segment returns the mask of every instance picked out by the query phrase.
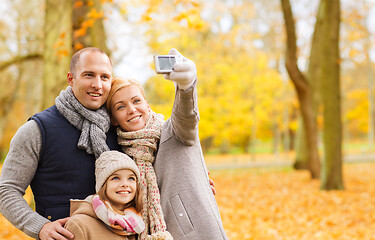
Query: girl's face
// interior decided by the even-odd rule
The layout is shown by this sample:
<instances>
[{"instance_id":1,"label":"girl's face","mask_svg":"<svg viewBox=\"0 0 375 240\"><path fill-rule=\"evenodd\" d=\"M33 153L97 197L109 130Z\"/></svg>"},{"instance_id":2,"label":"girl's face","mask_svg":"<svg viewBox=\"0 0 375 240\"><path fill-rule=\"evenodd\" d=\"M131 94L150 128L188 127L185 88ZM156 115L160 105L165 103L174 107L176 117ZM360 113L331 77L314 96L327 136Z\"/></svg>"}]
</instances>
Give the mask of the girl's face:
<instances>
[{"instance_id":1,"label":"girl's face","mask_svg":"<svg viewBox=\"0 0 375 240\"><path fill-rule=\"evenodd\" d=\"M135 85L131 85L117 91L113 96L110 103L112 115L112 124L116 126L120 126L123 130L128 131L136 131L144 128L148 119L150 111L150 107L148 103L143 96L139 88Z\"/></svg>"},{"instance_id":2,"label":"girl's face","mask_svg":"<svg viewBox=\"0 0 375 240\"><path fill-rule=\"evenodd\" d=\"M127 169L123 169L113 173L107 180L106 196L111 203L113 207L121 211L125 210L124 209L126 204L133 200L135 196L137 188L137 183L136 176L133 171Z\"/></svg>"}]
</instances>

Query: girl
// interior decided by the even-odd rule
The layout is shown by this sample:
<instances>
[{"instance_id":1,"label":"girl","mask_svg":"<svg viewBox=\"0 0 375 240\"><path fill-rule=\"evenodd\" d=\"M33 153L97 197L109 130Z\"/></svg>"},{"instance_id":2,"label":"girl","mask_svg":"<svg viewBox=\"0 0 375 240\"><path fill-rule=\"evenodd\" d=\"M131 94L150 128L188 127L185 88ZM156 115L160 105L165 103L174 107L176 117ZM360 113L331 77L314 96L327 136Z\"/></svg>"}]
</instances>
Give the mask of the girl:
<instances>
[{"instance_id":1,"label":"girl","mask_svg":"<svg viewBox=\"0 0 375 240\"><path fill-rule=\"evenodd\" d=\"M172 49L168 55L180 55L183 61L175 64L172 72L163 76L167 79L173 81L176 85L176 95L171 118L165 121L162 115L153 112L145 98L144 91L141 85L134 80L117 78L113 80L106 107L111 116L111 123L117 127L118 143L122 146L122 150L136 161L140 171L143 206L142 217L146 226L145 230L141 235L141 239L147 238L149 233L153 235L164 234L164 239L172 239L167 236L172 235L174 239L200 239L213 240L228 239L224 231L216 201L211 188L198 136L198 128L199 116L197 104L196 80L196 68L194 62L184 57L177 50Z\"/></svg>"},{"instance_id":2,"label":"girl","mask_svg":"<svg viewBox=\"0 0 375 240\"><path fill-rule=\"evenodd\" d=\"M96 161L95 170L97 194L88 196L85 200L71 200L71 216L65 226L65 228L75 235L74 240L101 240L105 239L118 240L130 239L133 240L137 239L137 235L143 231L145 226L140 214L142 207L141 193L139 185L140 174L138 168L133 160L125 154L117 151L108 151L102 153Z\"/></svg>"}]
</instances>

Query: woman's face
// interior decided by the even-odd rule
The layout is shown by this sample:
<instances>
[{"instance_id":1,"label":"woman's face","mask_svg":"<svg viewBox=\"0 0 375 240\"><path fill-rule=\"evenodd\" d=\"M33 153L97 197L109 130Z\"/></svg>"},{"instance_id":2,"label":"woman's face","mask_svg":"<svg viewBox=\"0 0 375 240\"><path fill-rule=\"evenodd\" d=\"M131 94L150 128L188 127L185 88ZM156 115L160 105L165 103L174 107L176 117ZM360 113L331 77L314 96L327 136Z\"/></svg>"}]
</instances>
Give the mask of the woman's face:
<instances>
[{"instance_id":1,"label":"woman's face","mask_svg":"<svg viewBox=\"0 0 375 240\"><path fill-rule=\"evenodd\" d=\"M123 169L113 173L107 180L106 195L108 199L111 203L113 207L117 208L118 210L123 211L127 203L133 200L135 196L137 188L137 183L136 176L133 171L127 169Z\"/></svg>"},{"instance_id":2,"label":"woman's face","mask_svg":"<svg viewBox=\"0 0 375 240\"><path fill-rule=\"evenodd\" d=\"M138 86L132 85L122 88L115 93L112 98L110 104L112 115L112 124L116 126L120 126L123 130L128 131L136 131L144 128L150 113L150 107L148 103L143 96Z\"/></svg>"}]
</instances>

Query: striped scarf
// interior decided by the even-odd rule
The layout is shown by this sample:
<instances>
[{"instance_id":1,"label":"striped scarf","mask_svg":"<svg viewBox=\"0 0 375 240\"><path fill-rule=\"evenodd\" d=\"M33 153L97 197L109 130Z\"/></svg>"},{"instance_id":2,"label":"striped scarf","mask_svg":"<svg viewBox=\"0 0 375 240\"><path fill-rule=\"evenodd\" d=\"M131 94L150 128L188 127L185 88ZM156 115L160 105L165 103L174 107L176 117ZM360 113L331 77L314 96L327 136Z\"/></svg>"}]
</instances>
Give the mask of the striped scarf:
<instances>
[{"instance_id":1,"label":"striped scarf","mask_svg":"<svg viewBox=\"0 0 375 240\"><path fill-rule=\"evenodd\" d=\"M138 234L142 232L145 227L144 223L139 215L134 210L130 209L125 209L123 214L119 214L114 211L109 202L103 202L98 195L91 195L85 200L91 201L94 211L98 218L104 222L109 228L113 232L124 236Z\"/></svg>"},{"instance_id":2,"label":"striped scarf","mask_svg":"<svg viewBox=\"0 0 375 240\"><path fill-rule=\"evenodd\" d=\"M142 129L137 131L127 132L117 127L118 142L122 147L122 149L126 154L134 159L140 171L140 184L142 191L143 208L142 213L142 217L146 227L144 231L140 234L141 239L173 239L169 232L166 231L166 227L160 203L160 196L153 164L159 141L160 141L161 129L165 121L163 115L151 111L145 127Z\"/></svg>"}]
</instances>

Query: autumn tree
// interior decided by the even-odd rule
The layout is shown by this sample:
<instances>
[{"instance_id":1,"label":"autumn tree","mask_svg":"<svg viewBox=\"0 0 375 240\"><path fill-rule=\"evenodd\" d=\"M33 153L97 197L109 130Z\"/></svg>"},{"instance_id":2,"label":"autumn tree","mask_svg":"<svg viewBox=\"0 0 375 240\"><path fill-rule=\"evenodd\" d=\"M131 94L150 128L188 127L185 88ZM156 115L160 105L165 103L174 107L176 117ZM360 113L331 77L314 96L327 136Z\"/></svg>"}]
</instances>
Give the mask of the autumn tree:
<instances>
[{"instance_id":1,"label":"autumn tree","mask_svg":"<svg viewBox=\"0 0 375 240\"><path fill-rule=\"evenodd\" d=\"M0 156L7 151L10 139L18 128L20 124L23 124L29 116L39 110L41 103L41 97L42 55L42 44L41 44L43 24L43 20L37 18L40 11L44 11L40 1L30 1L26 2L15 0L8 4L10 11L5 12L0 19L0 53L1 51L0 70L1 74L0 83L3 87L1 91L0 104L2 107L0 109ZM34 70L31 73L30 69Z\"/></svg>"},{"instance_id":2,"label":"autumn tree","mask_svg":"<svg viewBox=\"0 0 375 240\"><path fill-rule=\"evenodd\" d=\"M287 45L285 65L291 79L294 85L300 105L300 108L303 121L306 142L307 162L307 166L310 172L312 178L318 178L320 175L320 166L319 155L317 145L317 133L313 102L313 95L311 86L306 77L300 70L297 64L297 51L295 27L292 11L289 0L281 0L287 36Z\"/></svg>"},{"instance_id":3,"label":"autumn tree","mask_svg":"<svg viewBox=\"0 0 375 240\"><path fill-rule=\"evenodd\" d=\"M371 1L363 0L361 1L348 3L342 10L342 27L341 43L342 61L347 67L343 69L345 80L342 87L348 97L344 99L343 116L343 127L345 130L344 135L347 140L362 139L363 132L367 134L368 150L371 151L374 149L375 134L375 108L374 85L374 79L373 62L371 59L371 52L373 47L374 35L370 29L371 25L370 19L371 19L370 11L374 8L375 4ZM344 107L349 103L351 107ZM354 100L357 103L350 103Z\"/></svg>"},{"instance_id":4,"label":"autumn tree","mask_svg":"<svg viewBox=\"0 0 375 240\"><path fill-rule=\"evenodd\" d=\"M321 181L321 188L326 190L339 189L343 189L342 168L342 133L341 110L340 75L340 58L339 43L340 21L340 0L321 0L323 5L321 13L324 20L322 32L322 53L320 57L320 60L322 64L322 73L321 90L322 96L324 125L323 128L324 158Z\"/></svg>"},{"instance_id":5,"label":"autumn tree","mask_svg":"<svg viewBox=\"0 0 375 240\"><path fill-rule=\"evenodd\" d=\"M154 30L158 26L159 31L149 31L149 46L155 54L166 54L171 46L176 47L185 55L195 60L198 70L199 107L201 116L200 125L200 137L204 147L218 147L220 151L225 152L236 147L243 152L251 151L257 140L268 140L277 135L279 130L284 128L283 123L283 113L290 108L290 102L286 96L290 96L290 85L282 81L278 72L274 67L269 65L270 59L267 54L254 47L250 39L258 35L247 27L255 12L253 4L246 1L245 6L240 4L232 6L226 20L233 23L225 28L220 26L221 19L212 15L209 22L201 19L200 14L203 4L184 8L173 16L169 16L164 13L174 11L167 6L163 7L163 19L155 19L149 23ZM172 99L163 97L162 91L169 82L153 78L146 83L147 94L157 92L159 97L150 97L152 106L156 109L170 108ZM228 9L217 2L214 7L218 9ZM167 99L163 104L160 99ZM173 96L173 91L169 92Z\"/></svg>"},{"instance_id":6,"label":"autumn tree","mask_svg":"<svg viewBox=\"0 0 375 240\"><path fill-rule=\"evenodd\" d=\"M56 97L66 84L66 75L69 70L69 65L71 53L71 47L72 43L71 39L72 29L72 19L73 5L72 0L61 1L57 0L46 0L46 5L44 33L44 43L43 60L44 64L43 87L43 100L42 109L47 108L54 104L54 100Z\"/></svg>"},{"instance_id":7,"label":"autumn tree","mask_svg":"<svg viewBox=\"0 0 375 240\"><path fill-rule=\"evenodd\" d=\"M321 14L316 14L315 28L312 39L309 60L308 68L306 74L306 79L309 83L311 89L312 103L313 111L312 111L315 124L316 124L316 119L319 114L320 97L320 93L321 69L321 63L319 57L321 50L321 41L323 18L322 20ZM307 144L306 140L307 138L304 126L304 122L300 116L299 121L299 126L297 132L296 156L294 166L297 169L308 169L308 156L309 152L307 148ZM318 13L323 5L319 4ZM316 131L319 131L316 125Z\"/></svg>"}]
</instances>

